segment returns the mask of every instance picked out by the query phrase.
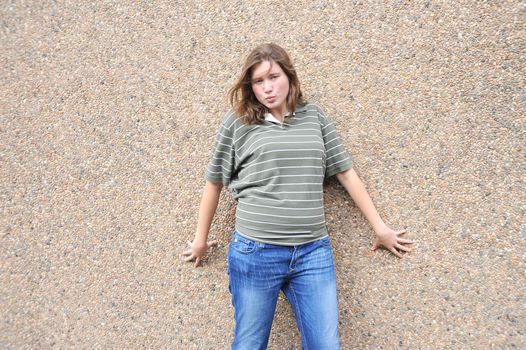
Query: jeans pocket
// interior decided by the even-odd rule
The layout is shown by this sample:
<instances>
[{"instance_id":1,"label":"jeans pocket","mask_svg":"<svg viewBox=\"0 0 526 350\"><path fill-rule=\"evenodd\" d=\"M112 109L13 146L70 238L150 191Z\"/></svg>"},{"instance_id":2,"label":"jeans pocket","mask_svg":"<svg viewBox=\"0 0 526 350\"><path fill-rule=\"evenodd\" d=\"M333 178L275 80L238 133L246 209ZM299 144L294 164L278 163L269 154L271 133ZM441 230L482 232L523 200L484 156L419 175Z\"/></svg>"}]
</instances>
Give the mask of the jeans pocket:
<instances>
[{"instance_id":1,"label":"jeans pocket","mask_svg":"<svg viewBox=\"0 0 526 350\"><path fill-rule=\"evenodd\" d=\"M236 232L233 236L231 243L231 248L235 251L242 254L246 255L254 253L257 249L258 247L258 243L254 241L240 235Z\"/></svg>"}]
</instances>

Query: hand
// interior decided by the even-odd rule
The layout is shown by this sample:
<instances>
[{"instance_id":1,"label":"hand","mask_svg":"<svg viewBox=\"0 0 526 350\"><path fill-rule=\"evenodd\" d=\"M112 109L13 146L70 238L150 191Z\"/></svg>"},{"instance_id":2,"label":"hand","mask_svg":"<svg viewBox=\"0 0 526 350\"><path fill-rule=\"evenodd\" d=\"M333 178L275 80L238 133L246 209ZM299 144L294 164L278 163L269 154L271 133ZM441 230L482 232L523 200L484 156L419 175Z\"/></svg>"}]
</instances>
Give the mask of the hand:
<instances>
[{"instance_id":1,"label":"hand","mask_svg":"<svg viewBox=\"0 0 526 350\"><path fill-rule=\"evenodd\" d=\"M195 241L193 242L187 241L190 248L182 253L183 256L186 256L185 262L189 262L195 260L194 267L198 267L200 264L204 256L208 249L212 247L216 247L218 244L216 240L207 242L200 243Z\"/></svg>"},{"instance_id":2,"label":"hand","mask_svg":"<svg viewBox=\"0 0 526 350\"><path fill-rule=\"evenodd\" d=\"M371 249L374 251L378 249L379 247L383 247L391 252L398 257L402 259L402 254L399 252L409 252L412 250L406 245L412 244L412 241L400 238L399 236L407 231L405 229L400 231L395 231L386 226L376 232L376 238Z\"/></svg>"}]
</instances>

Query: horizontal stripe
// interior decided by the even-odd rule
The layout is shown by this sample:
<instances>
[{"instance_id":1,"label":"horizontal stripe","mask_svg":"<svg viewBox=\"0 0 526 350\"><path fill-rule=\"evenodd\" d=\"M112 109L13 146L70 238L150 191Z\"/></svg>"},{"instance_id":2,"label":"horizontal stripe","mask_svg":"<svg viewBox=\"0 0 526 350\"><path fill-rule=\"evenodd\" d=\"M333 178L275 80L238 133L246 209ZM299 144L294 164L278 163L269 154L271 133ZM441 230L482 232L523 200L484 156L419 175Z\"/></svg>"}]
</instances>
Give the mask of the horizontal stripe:
<instances>
[{"instance_id":1,"label":"horizontal stripe","mask_svg":"<svg viewBox=\"0 0 526 350\"><path fill-rule=\"evenodd\" d=\"M232 170L228 167L223 166L225 165L219 164L211 164L210 167L220 167L226 171L230 173L231 171Z\"/></svg>"},{"instance_id":2,"label":"horizontal stripe","mask_svg":"<svg viewBox=\"0 0 526 350\"><path fill-rule=\"evenodd\" d=\"M215 171L207 170L208 173L213 174L227 175L231 173L230 172L226 172L226 173L223 171L218 171L220 172Z\"/></svg>"},{"instance_id":3,"label":"horizontal stripe","mask_svg":"<svg viewBox=\"0 0 526 350\"><path fill-rule=\"evenodd\" d=\"M223 158L218 158L214 156L212 156L212 159L217 160L221 162L224 162L230 164L228 165L232 165L232 163L226 159L222 157Z\"/></svg>"},{"instance_id":4,"label":"horizontal stripe","mask_svg":"<svg viewBox=\"0 0 526 350\"><path fill-rule=\"evenodd\" d=\"M324 192L322 191L276 191L268 192L251 189L253 191L259 191L260 193L277 194L319 194Z\"/></svg>"},{"instance_id":5,"label":"horizontal stripe","mask_svg":"<svg viewBox=\"0 0 526 350\"><path fill-rule=\"evenodd\" d=\"M315 160L320 159L317 157L298 157L294 158L279 158L267 160L259 162L248 163L250 164L242 169L245 171L255 166L265 164L271 162L276 163L274 162L281 161L287 161L294 160L298 161L311 160ZM280 168L286 168L284 167L275 167L275 169ZM270 152L265 152L268 153Z\"/></svg>"},{"instance_id":6,"label":"horizontal stripe","mask_svg":"<svg viewBox=\"0 0 526 350\"><path fill-rule=\"evenodd\" d=\"M272 184L272 187L279 186L295 186L302 185L300 186L311 185L322 186L322 184L321 184L317 182L313 183L294 183L276 184Z\"/></svg>"},{"instance_id":7,"label":"horizontal stripe","mask_svg":"<svg viewBox=\"0 0 526 350\"><path fill-rule=\"evenodd\" d=\"M333 134L331 133L336 133L336 130L331 130L331 131L325 134L324 135L325 139L328 139L329 137L329 135Z\"/></svg>"},{"instance_id":8,"label":"horizontal stripe","mask_svg":"<svg viewBox=\"0 0 526 350\"><path fill-rule=\"evenodd\" d=\"M279 201L284 202L282 201L293 202L323 202L323 200L321 199L293 199L287 200L270 198L266 198L263 200L268 201Z\"/></svg>"},{"instance_id":9,"label":"horizontal stripe","mask_svg":"<svg viewBox=\"0 0 526 350\"><path fill-rule=\"evenodd\" d=\"M314 240L327 234L324 220L323 181L325 177L347 169L352 161L343 147L333 124L325 115L321 108L313 104L298 108L290 121L277 127L271 123L265 123L254 125L245 125L233 112L229 112L223 119L216 137L215 143L206 172L206 178L228 185L238 203L236 214L236 219L242 228L254 237L264 238L266 242L285 242L295 244Z\"/></svg>"},{"instance_id":10,"label":"horizontal stripe","mask_svg":"<svg viewBox=\"0 0 526 350\"><path fill-rule=\"evenodd\" d=\"M319 175L314 174L310 175L277 175L265 178L257 179L253 180L248 183L244 183L247 184L254 184L258 182L264 182L267 180L273 179L275 178L294 177L319 177L323 178L325 176L323 175ZM242 182L239 183L242 184Z\"/></svg>"},{"instance_id":11,"label":"horizontal stripe","mask_svg":"<svg viewBox=\"0 0 526 350\"><path fill-rule=\"evenodd\" d=\"M291 166L289 167L280 167L268 168L261 171L255 172L253 172L245 176L247 177L244 178L251 176L257 175L262 173L271 171L275 170L288 169L314 169L319 170L323 168L320 166ZM304 176L301 174L297 175L300 176ZM306 174L309 175L311 174ZM312 174L315 175L317 174Z\"/></svg>"},{"instance_id":12,"label":"horizontal stripe","mask_svg":"<svg viewBox=\"0 0 526 350\"><path fill-rule=\"evenodd\" d=\"M239 146L239 150L242 150L244 148L245 144L252 140L253 138L257 138L260 139L262 135L266 135L269 134L273 135L278 136L290 135L292 133L289 128L289 130L281 129L281 128L276 130L268 129L264 131L262 131L258 133L254 133L247 139L241 144ZM297 131L309 131L317 132L318 129L314 128L310 129L297 129ZM238 139L243 139L244 136L249 133L253 130L249 130L242 135L240 135Z\"/></svg>"},{"instance_id":13,"label":"horizontal stripe","mask_svg":"<svg viewBox=\"0 0 526 350\"><path fill-rule=\"evenodd\" d=\"M279 150L271 150L264 152L260 153L260 156L265 155L270 153L281 152L318 152L325 153L324 150L320 149L303 149L293 150L285 149L281 149ZM290 158L293 159L320 159L317 157L315 158ZM284 159L282 158L276 158L279 160Z\"/></svg>"},{"instance_id":14,"label":"horizontal stripe","mask_svg":"<svg viewBox=\"0 0 526 350\"><path fill-rule=\"evenodd\" d=\"M255 153L258 149L264 146L266 146L274 144L284 145L285 144L312 144L313 142L312 140L304 141L294 141L290 142L286 141L285 142L281 141L277 141L264 143L254 149L251 149L252 146L255 145L255 141L247 150L247 152L251 153ZM318 139L320 144L323 144L323 139L318 136L312 136ZM262 141L265 139L269 139L273 137L265 137L267 138L262 138L257 141ZM297 136L291 135L286 138L295 137ZM304 135L298 135L297 137L302 137L306 135Z\"/></svg>"},{"instance_id":15,"label":"horizontal stripe","mask_svg":"<svg viewBox=\"0 0 526 350\"><path fill-rule=\"evenodd\" d=\"M219 154L217 153L222 153L227 155L230 156L231 156L231 152L227 152L218 150L216 150L213 152L217 155ZM225 158L223 157L221 158L219 158L225 160ZM212 156L215 158L217 157ZM217 159L219 159L218 157Z\"/></svg>"},{"instance_id":16,"label":"horizontal stripe","mask_svg":"<svg viewBox=\"0 0 526 350\"><path fill-rule=\"evenodd\" d=\"M325 152L328 153L329 153L333 150L341 147L339 144L337 145L333 147L332 147Z\"/></svg>"},{"instance_id":17,"label":"horizontal stripe","mask_svg":"<svg viewBox=\"0 0 526 350\"><path fill-rule=\"evenodd\" d=\"M221 133L217 135L216 139L227 139L232 140L233 143L234 138L227 136L224 134Z\"/></svg>"},{"instance_id":18,"label":"horizontal stripe","mask_svg":"<svg viewBox=\"0 0 526 350\"><path fill-rule=\"evenodd\" d=\"M303 144L312 145L314 142L310 141L307 141L303 142L279 142L269 143L265 145L261 145L261 146L257 148L252 151L254 153L264 146L271 146L272 144L276 145L293 144ZM295 152L299 152L303 150L301 148L297 148L295 149L287 149L288 151ZM322 142L318 142L316 141L315 143L319 144L321 147L323 144Z\"/></svg>"},{"instance_id":19,"label":"horizontal stripe","mask_svg":"<svg viewBox=\"0 0 526 350\"><path fill-rule=\"evenodd\" d=\"M248 211L241 209L238 205L237 210L251 215L261 216L265 216L280 217L292 219L306 219L311 218L322 217L325 215L322 213L317 215L309 216L298 216L284 215L286 216L281 215L277 215L273 213L257 213Z\"/></svg>"},{"instance_id":20,"label":"horizontal stripe","mask_svg":"<svg viewBox=\"0 0 526 350\"><path fill-rule=\"evenodd\" d=\"M333 158L341 155L344 155L345 159L346 158L345 154L347 153L345 151L341 151L341 152L331 156L326 159L326 161L328 161Z\"/></svg>"},{"instance_id":21,"label":"horizontal stripe","mask_svg":"<svg viewBox=\"0 0 526 350\"><path fill-rule=\"evenodd\" d=\"M238 149L241 153L244 147L252 138L259 137L262 135L267 134L275 134L275 131L271 130L264 131L257 133L253 133L252 131L254 130L248 130L244 133L246 134L241 135L238 139L243 139L244 136L249 133L252 132L252 135L241 144L238 145Z\"/></svg>"},{"instance_id":22,"label":"horizontal stripe","mask_svg":"<svg viewBox=\"0 0 526 350\"><path fill-rule=\"evenodd\" d=\"M298 224L289 224L272 222L264 221L259 221L247 219L236 215L236 218L241 220L250 222L259 223L267 225L287 226L298 226ZM324 224L326 220L322 220L322 221L311 223L307 223L310 225L317 225Z\"/></svg>"},{"instance_id":23,"label":"horizontal stripe","mask_svg":"<svg viewBox=\"0 0 526 350\"><path fill-rule=\"evenodd\" d=\"M325 208L323 206L315 207L298 208L286 207L267 206L263 205L254 204L246 202L243 202L243 205L247 205L259 207L269 208L273 209L282 210L286 208L288 210L312 210L321 209Z\"/></svg>"},{"instance_id":24,"label":"horizontal stripe","mask_svg":"<svg viewBox=\"0 0 526 350\"><path fill-rule=\"evenodd\" d=\"M344 159L343 159L337 162L332 163L331 165L334 166L336 164L338 164L345 161L349 160L350 159L346 158Z\"/></svg>"},{"instance_id":25,"label":"horizontal stripe","mask_svg":"<svg viewBox=\"0 0 526 350\"><path fill-rule=\"evenodd\" d=\"M219 141L216 144L216 149L219 149L219 146L223 146L228 149L231 149L232 147L232 145L230 144L226 144ZM221 140L223 140L222 138Z\"/></svg>"}]
</instances>

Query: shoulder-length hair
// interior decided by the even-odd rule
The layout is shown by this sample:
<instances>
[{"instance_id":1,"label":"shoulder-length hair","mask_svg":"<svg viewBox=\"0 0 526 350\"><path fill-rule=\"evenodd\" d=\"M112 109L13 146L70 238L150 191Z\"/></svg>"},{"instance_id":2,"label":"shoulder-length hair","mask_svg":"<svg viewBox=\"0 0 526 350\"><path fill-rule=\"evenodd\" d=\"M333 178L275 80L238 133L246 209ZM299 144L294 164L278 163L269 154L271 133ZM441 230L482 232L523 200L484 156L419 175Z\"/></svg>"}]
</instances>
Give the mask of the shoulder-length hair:
<instances>
[{"instance_id":1,"label":"shoulder-length hair","mask_svg":"<svg viewBox=\"0 0 526 350\"><path fill-rule=\"evenodd\" d=\"M288 77L289 81L289 92L286 100L287 110L293 113L297 105L301 105L305 104L296 71L286 51L278 45L271 43L257 46L247 57L243 66L241 75L235 85L229 91L229 100L236 113L242 120L246 124L261 124L264 120L264 116L267 111L266 107L258 101L252 89L252 73L255 66L265 61L271 61L277 63Z\"/></svg>"}]
</instances>

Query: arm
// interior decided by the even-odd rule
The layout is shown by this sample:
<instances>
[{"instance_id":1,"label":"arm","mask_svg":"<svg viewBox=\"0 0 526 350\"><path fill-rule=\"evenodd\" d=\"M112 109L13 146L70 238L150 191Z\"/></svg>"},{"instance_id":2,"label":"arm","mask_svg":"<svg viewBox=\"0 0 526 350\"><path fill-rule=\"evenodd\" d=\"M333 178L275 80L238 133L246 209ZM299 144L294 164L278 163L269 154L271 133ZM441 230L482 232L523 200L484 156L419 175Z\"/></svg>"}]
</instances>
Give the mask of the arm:
<instances>
[{"instance_id":1,"label":"arm","mask_svg":"<svg viewBox=\"0 0 526 350\"><path fill-rule=\"evenodd\" d=\"M185 261L191 261L195 259L195 267L199 266L202 259L206 252L210 247L217 246L217 241L213 241L209 242L207 241L210 228L214 215L218 205L220 195L223 185L219 183L213 183L206 180L200 206L196 233L193 242L189 242L190 249L186 250L182 255L186 256Z\"/></svg>"},{"instance_id":2,"label":"arm","mask_svg":"<svg viewBox=\"0 0 526 350\"><path fill-rule=\"evenodd\" d=\"M399 251L409 252L411 249L407 245L413 242L399 237L406 230L394 231L385 224L378 213L364 185L356 173L352 168L336 175L338 180L344 187L363 214L372 226L376 234L376 238L371 250L375 250L382 245L398 257L403 257Z\"/></svg>"}]
</instances>

